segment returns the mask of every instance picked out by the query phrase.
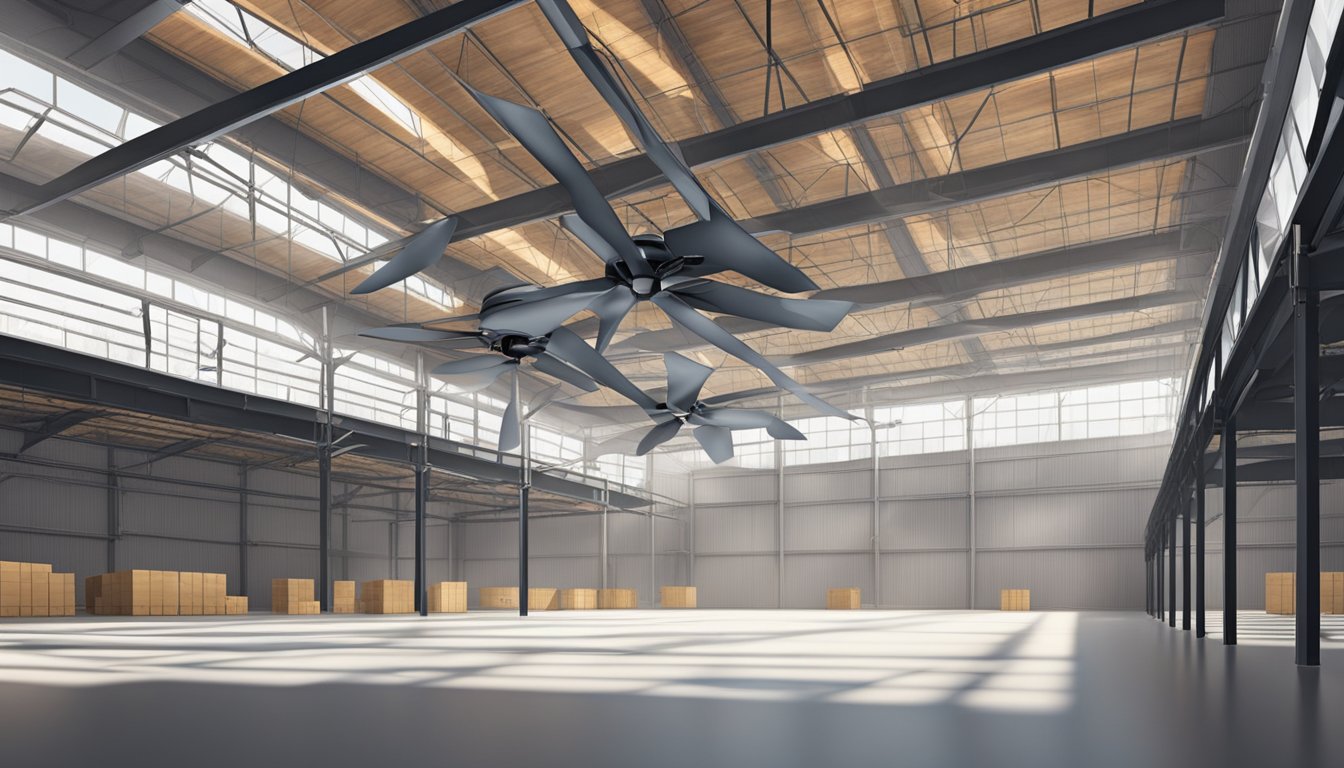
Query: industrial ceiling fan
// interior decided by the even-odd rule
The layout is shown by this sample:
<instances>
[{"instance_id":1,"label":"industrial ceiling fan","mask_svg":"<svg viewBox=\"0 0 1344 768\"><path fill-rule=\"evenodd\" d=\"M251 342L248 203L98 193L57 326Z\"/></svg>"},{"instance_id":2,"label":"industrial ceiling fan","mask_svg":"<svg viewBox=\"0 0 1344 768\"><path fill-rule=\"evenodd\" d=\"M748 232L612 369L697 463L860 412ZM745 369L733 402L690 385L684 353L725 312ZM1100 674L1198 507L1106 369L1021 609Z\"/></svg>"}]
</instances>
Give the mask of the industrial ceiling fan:
<instances>
[{"instance_id":1,"label":"industrial ceiling fan","mask_svg":"<svg viewBox=\"0 0 1344 768\"><path fill-rule=\"evenodd\" d=\"M570 194L576 212L561 217L561 224L607 264L604 277L549 287L525 285L500 289L484 297L478 317L481 328L504 337L545 338L578 312L589 309L600 319L595 348L604 352L619 325L638 301L646 300L660 307L677 325L764 372L776 384L823 413L849 419L853 416L818 399L767 359L697 310L737 316L791 329L830 331L856 306L852 302L783 298L704 278L729 269L784 292L816 290L817 284L740 227L705 191L673 146L664 142L619 81L602 62L573 11L564 0L536 0L578 65L699 219L659 234L630 235L584 168L540 111L465 87L484 109L522 144ZM381 286L410 275L419 262L408 257L399 264L389 263L364 282Z\"/></svg>"}]
</instances>

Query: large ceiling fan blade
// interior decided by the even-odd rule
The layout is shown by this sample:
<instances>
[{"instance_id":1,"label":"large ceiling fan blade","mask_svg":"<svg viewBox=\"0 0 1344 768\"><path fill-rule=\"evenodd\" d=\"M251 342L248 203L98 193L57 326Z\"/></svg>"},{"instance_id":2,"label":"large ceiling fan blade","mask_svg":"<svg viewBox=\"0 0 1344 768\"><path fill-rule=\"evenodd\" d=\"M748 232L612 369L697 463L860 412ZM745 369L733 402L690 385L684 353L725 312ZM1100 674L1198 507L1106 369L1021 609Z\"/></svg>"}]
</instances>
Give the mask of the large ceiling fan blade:
<instances>
[{"instance_id":1,"label":"large ceiling fan blade","mask_svg":"<svg viewBox=\"0 0 1344 768\"><path fill-rule=\"evenodd\" d=\"M711 214L709 219L666 230L663 235L665 243L674 256L702 256L705 264L712 268L732 270L777 290L792 293L818 290L818 286L799 269L784 259L747 232L727 213L711 200ZM708 270L701 270L699 274L707 274Z\"/></svg>"},{"instance_id":2,"label":"large ceiling fan blade","mask_svg":"<svg viewBox=\"0 0 1344 768\"><path fill-rule=\"evenodd\" d=\"M609 264L620 260L620 255L613 246L604 239L577 214L565 214L560 217L560 222L563 228L572 234L605 263Z\"/></svg>"},{"instance_id":3,"label":"large ceiling fan blade","mask_svg":"<svg viewBox=\"0 0 1344 768\"><path fill-rule=\"evenodd\" d=\"M636 450L636 455L641 456L645 455L660 445L674 438L680 430L683 423L680 419L674 418L654 426L639 443Z\"/></svg>"},{"instance_id":4,"label":"large ceiling fan blade","mask_svg":"<svg viewBox=\"0 0 1344 768\"><path fill-rule=\"evenodd\" d=\"M757 352L688 305L678 297L665 291L652 296L651 301L660 307L676 322L715 346L762 371L779 387L793 394L823 414L853 420L857 417L831 405L813 395Z\"/></svg>"},{"instance_id":5,"label":"large ceiling fan blade","mask_svg":"<svg viewBox=\"0 0 1344 768\"><path fill-rule=\"evenodd\" d=\"M670 352L663 355L667 374L667 402L681 412L689 412L698 400L704 384L712 373L713 369L695 362L675 352Z\"/></svg>"},{"instance_id":6,"label":"large ceiling fan blade","mask_svg":"<svg viewBox=\"0 0 1344 768\"><path fill-rule=\"evenodd\" d=\"M604 353L620 324L637 302L637 298L628 287L623 285L614 287L595 299L587 308L599 317L599 331L594 345L597 352Z\"/></svg>"},{"instance_id":7,"label":"large ceiling fan blade","mask_svg":"<svg viewBox=\"0 0 1344 768\"><path fill-rule=\"evenodd\" d=\"M520 294L517 300L509 301L500 306L481 310L480 326L499 332L513 332L531 337L546 335L561 325L571 317L589 306L595 298L612 287L611 280L600 278L540 289Z\"/></svg>"},{"instance_id":8,"label":"large ceiling fan blade","mask_svg":"<svg viewBox=\"0 0 1344 768\"><path fill-rule=\"evenodd\" d=\"M634 429L628 430L606 439L598 443L589 445L585 452L584 457L589 460L612 453L633 454L640 440L647 434L648 430L644 425Z\"/></svg>"},{"instance_id":9,"label":"large ceiling fan blade","mask_svg":"<svg viewBox=\"0 0 1344 768\"><path fill-rule=\"evenodd\" d=\"M731 432L728 428L710 425L703 425L695 428L693 435L714 463L719 464L732 458L734 454Z\"/></svg>"},{"instance_id":10,"label":"large ceiling fan blade","mask_svg":"<svg viewBox=\"0 0 1344 768\"><path fill-rule=\"evenodd\" d=\"M790 424L765 411L724 408L708 408L690 416L691 423L723 427L731 430L746 429L766 429L770 436L777 439L798 440L806 439L802 433Z\"/></svg>"},{"instance_id":11,"label":"large ceiling fan blade","mask_svg":"<svg viewBox=\"0 0 1344 768\"><path fill-rule=\"evenodd\" d=\"M635 276L652 276L652 268L632 240L609 203L597 188L586 170L565 144L545 116L538 110L485 94L468 87L468 91L489 114L515 137L569 193L577 213L596 235L608 243Z\"/></svg>"},{"instance_id":12,"label":"large ceiling fan blade","mask_svg":"<svg viewBox=\"0 0 1344 768\"><path fill-rule=\"evenodd\" d=\"M547 346L547 354L552 355L582 371L595 381L622 395L649 413L656 412L658 408L656 403L600 354L571 331L562 327L553 332Z\"/></svg>"},{"instance_id":13,"label":"large ceiling fan blade","mask_svg":"<svg viewBox=\"0 0 1344 768\"><path fill-rule=\"evenodd\" d=\"M449 361L439 365L430 372L434 375L441 376L450 376L474 373L512 364L512 360L493 354L483 354L456 360Z\"/></svg>"},{"instance_id":14,"label":"large ceiling fan blade","mask_svg":"<svg viewBox=\"0 0 1344 768\"><path fill-rule=\"evenodd\" d=\"M816 331L832 331L856 305L846 301L783 298L709 280L695 280L676 285L672 290L691 306L702 310L756 320L787 328Z\"/></svg>"},{"instance_id":15,"label":"large ceiling fan blade","mask_svg":"<svg viewBox=\"0 0 1344 768\"><path fill-rule=\"evenodd\" d=\"M518 368L514 365L510 399L502 418L498 446L500 451L510 451L518 447L521 442L521 434L520 405L518 401Z\"/></svg>"},{"instance_id":16,"label":"large ceiling fan blade","mask_svg":"<svg viewBox=\"0 0 1344 768\"><path fill-rule=\"evenodd\" d=\"M367 294L392 285L420 272L436 263L444 254L457 225L457 218L447 217L432 223L411 238L395 256L352 290L352 294Z\"/></svg>"},{"instance_id":17,"label":"large ceiling fan blade","mask_svg":"<svg viewBox=\"0 0 1344 768\"><path fill-rule=\"evenodd\" d=\"M358 332L358 336L367 338L408 343L420 343L480 339L480 334L476 331L465 331L445 330L425 328L419 324L405 324L366 329Z\"/></svg>"},{"instance_id":18,"label":"large ceiling fan blade","mask_svg":"<svg viewBox=\"0 0 1344 768\"><path fill-rule=\"evenodd\" d=\"M568 383L589 392L597 391L599 387L591 378L554 357L543 352L533 358L532 363L533 367L550 376Z\"/></svg>"},{"instance_id":19,"label":"large ceiling fan blade","mask_svg":"<svg viewBox=\"0 0 1344 768\"><path fill-rule=\"evenodd\" d=\"M460 394L467 394L479 392L488 388L496 382L504 373L510 369L510 365L502 365L482 371L453 376L451 380L445 383L445 387L450 388L454 392Z\"/></svg>"},{"instance_id":20,"label":"large ceiling fan blade","mask_svg":"<svg viewBox=\"0 0 1344 768\"><path fill-rule=\"evenodd\" d=\"M704 220L710 217L710 198L674 148L665 143L631 97L625 87L603 63L591 44L586 31L566 0L538 0L538 5L591 83L643 147L646 153L700 219Z\"/></svg>"}]
</instances>

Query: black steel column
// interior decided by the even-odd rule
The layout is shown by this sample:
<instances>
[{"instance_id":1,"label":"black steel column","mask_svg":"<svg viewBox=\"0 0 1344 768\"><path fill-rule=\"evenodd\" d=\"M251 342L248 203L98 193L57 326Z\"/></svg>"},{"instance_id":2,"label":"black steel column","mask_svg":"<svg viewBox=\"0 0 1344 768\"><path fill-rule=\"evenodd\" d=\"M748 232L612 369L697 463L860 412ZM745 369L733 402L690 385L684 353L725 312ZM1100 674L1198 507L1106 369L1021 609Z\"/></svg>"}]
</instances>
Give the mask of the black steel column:
<instances>
[{"instance_id":1,"label":"black steel column","mask_svg":"<svg viewBox=\"0 0 1344 768\"><path fill-rule=\"evenodd\" d=\"M1145 613L1151 615L1151 575L1151 561L1146 552L1145 554Z\"/></svg>"},{"instance_id":2,"label":"black steel column","mask_svg":"<svg viewBox=\"0 0 1344 768\"><path fill-rule=\"evenodd\" d=\"M1237 605L1238 601L1237 578L1237 460L1236 448L1237 438L1234 415L1229 415L1223 425L1221 446L1223 451L1223 520L1224 542L1223 601L1223 645L1237 645Z\"/></svg>"},{"instance_id":3,"label":"black steel column","mask_svg":"<svg viewBox=\"0 0 1344 768\"><path fill-rule=\"evenodd\" d=\"M1205 532L1205 490L1204 453L1201 449L1194 470L1195 508L1195 628L1197 638L1206 637L1206 589L1205 566L1206 545Z\"/></svg>"},{"instance_id":4,"label":"black steel column","mask_svg":"<svg viewBox=\"0 0 1344 768\"><path fill-rule=\"evenodd\" d=\"M330 609L329 592L329 562L331 495L331 432L329 422L323 425L323 435L318 451L319 475L319 492L318 507L319 529L319 572L317 590L321 612L326 612Z\"/></svg>"},{"instance_id":5,"label":"black steel column","mask_svg":"<svg viewBox=\"0 0 1344 768\"><path fill-rule=\"evenodd\" d=\"M423 442L418 451L419 457L415 473L414 523L415 527L414 554L415 558L414 567L415 610L422 616L428 616L426 557L426 511L428 492L428 468L425 461L426 447Z\"/></svg>"},{"instance_id":6,"label":"black steel column","mask_svg":"<svg viewBox=\"0 0 1344 768\"><path fill-rule=\"evenodd\" d=\"M1181 530L1182 570L1182 630L1187 631L1191 629L1192 608L1191 555L1190 524L1191 522L1190 503L1189 499L1182 499L1179 520Z\"/></svg>"},{"instance_id":7,"label":"black steel column","mask_svg":"<svg viewBox=\"0 0 1344 768\"><path fill-rule=\"evenodd\" d=\"M528 510L529 488L526 484L521 484L519 491L519 525L518 562L519 616L528 616L529 601L528 570L529 551L528 544Z\"/></svg>"},{"instance_id":8,"label":"black steel column","mask_svg":"<svg viewBox=\"0 0 1344 768\"><path fill-rule=\"evenodd\" d=\"M238 596L248 596L249 570L249 536L248 469L245 464L239 471L239 575Z\"/></svg>"},{"instance_id":9,"label":"black steel column","mask_svg":"<svg viewBox=\"0 0 1344 768\"><path fill-rule=\"evenodd\" d=\"M1161 622L1164 610L1164 582L1165 534L1164 530L1159 533L1157 538L1155 574L1156 582L1155 596L1156 604L1155 618Z\"/></svg>"},{"instance_id":10,"label":"black steel column","mask_svg":"<svg viewBox=\"0 0 1344 768\"><path fill-rule=\"evenodd\" d=\"M1319 607L1319 387L1318 370L1319 348L1318 297L1311 288L1308 260L1299 247L1294 249L1296 269L1294 284L1294 388L1296 515L1296 629L1295 634L1296 664L1306 666L1319 666L1320 626Z\"/></svg>"},{"instance_id":11,"label":"black steel column","mask_svg":"<svg viewBox=\"0 0 1344 768\"><path fill-rule=\"evenodd\" d=\"M1177 600L1176 593L1177 583L1176 560L1176 520L1178 516L1174 510L1170 514L1170 520L1167 527L1168 533L1167 537L1169 549L1168 562L1168 625L1172 628L1176 628L1176 610Z\"/></svg>"}]
</instances>

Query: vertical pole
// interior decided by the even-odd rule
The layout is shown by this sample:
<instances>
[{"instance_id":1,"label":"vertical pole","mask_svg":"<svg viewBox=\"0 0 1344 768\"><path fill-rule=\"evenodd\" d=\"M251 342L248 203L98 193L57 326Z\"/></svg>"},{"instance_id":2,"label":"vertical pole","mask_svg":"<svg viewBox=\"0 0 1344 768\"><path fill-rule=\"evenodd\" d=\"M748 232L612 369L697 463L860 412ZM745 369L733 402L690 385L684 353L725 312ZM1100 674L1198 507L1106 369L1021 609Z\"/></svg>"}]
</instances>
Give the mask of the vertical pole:
<instances>
[{"instance_id":1,"label":"vertical pole","mask_svg":"<svg viewBox=\"0 0 1344 768\"><path fill-rule=\"evenodd\" d=\"M875 411L869 399L869 391L865 387L864 394L866 416L870 431L871 481L872 507L872 560L874 607L880 607L882 603L881 585L880 538L880 464L876 434Z\"/></svg>"},{"instance_id":2,"label":"vertical pole","mask_svg":"<svg viewBox=\"0 0 1344 768\"><path fill-rule=\"evenodd\" d=\"M1176 562L1176 521L1178 516L1173 510L1168 513L1170 518L1167 526L1168 556L1168 598L1169 602L1168 609L1168 625L1172 628L1176 628L1176 607L1177 603L1176 592L1177 585Z\"/></svg>"},{"instance_id":3,"label":"vertical pole","mask_svg":"<svg viewBox=\"0 0 1344 768\"><path fill-rule=\"evenodd\" d=\"M649 530L650 552L649 572L650 578L649 604L651 608L657 607L656 555L656 517L652 509L649 512Z\"/></svg>"},{"instance_id":4,"label":"vertical pole","mask_svg":"<svg viewBox=\"0 0 1344 768\"><path fill-rule=\"evenodd\" d=\"M1318 369L1319 353L1318 296L1312 288L1308 261L1300 245L1300 227L1293 225L1294 301L1294 384L1296 519L1296 664L1303 666L1319 666L1320 627L1319 484L1319 389Z\"/></svg>"},{"instance_id":5,"label":"vertical pole","mask_svg":"<svg viewBox=\"0 0 1344 768\"><path fill-rule=\"evenodd\" d=\"M1223 454L1223 520L1224 542L1223 601L1223 645L1237 645L1237 606L1238 602L1237 585L1237 437L1234 414L1229 414L1224 422L1221 443Z\"/></svg>"},{"instance_id":6,"label":"vertical pole","mask_svg":"<svg viewBox=\"0 0 1344 768\"><path fill-rule=\"evenodd\" d=\"M528 459L529 449L529 424L520 414L520 460L519 483L518 568L519 614L522 618L528 615L529 605L529 586L528 577L529 553L528 534L529 530L528 512L530 485L530 472ZM520 394L519 378L515 372L513 379L512 399L520 410L523 406Z\"/></svg>"},{"instance_id":7,"label":"vertical pole","mask_svg":"<svg viewBox=\"0 0 1344 768\"><path fill-rule=\"evenodd\" d=\"M152 342L153 344L151 309L151 303L147 300L142 300L141 304L142 318L142 324L144 347L144 367L149 370L152 365Z\"/></svg>"},{"instance_id":8,"label":"vertical pole","mask_svg":"<svg viewBox=\"0 0 1344 768\"><path fill-rule=\"evenodd\" d=\"M107 572L111 573L117 570L116 544L120 536L120 490L119 477L116 471L115 457L115 449L109 445L106 450L106 463L108 474L107 478L106 509L107 546L106 551Z\"/></svg>"},{"instance_id":9,"label":"vertical pole","mask_svg":"<svg viewBox=\"0 0 1344 768\"><path fill-rule=\"evenodd\" d=\"M774 454L777 471L777 546L778 550L777 571L777 608L783 608L783 590L785 571L785 521L784 517L785 507L785 489L784 458L782 446L782 441L775 440L774 445ZM782 419L784 411L782 395L778 399L778 413Z\"/></svg>"},{"instance_id":10,"label":"vertical pole","mask_svg":"<svg viewBox=\"0 0 1344 768\"><path fill-rule=\"evenodd\" d=\"M1161 621L1164 610L1164 563L1165 553L1164 548L1165 534L1163 529L1156 534L1155 589L1155 618Z\"/></svg>"},{"instance_id":11,"label":"vertical pole","mask_svg":"<svg viewBox=\"0 0 1344 768\"><path fill-rule=\"evenodd\" d=\"M1192 583L1191 574L1192 570L1191 555L1191 499L1183 498L1180 505L1180 516L1182 559L1182 631L1190 631L1192 624Z\"/></svg>"},{"instance_id":12,"label":"vertical pole","mask_svg":"<svg viewBox=\"0 0 1344 768\"><path fill-rule=\"evenodd\" d=\"M1206 582L1205 565L1206 549L1205 526L1206 513L1205 502L1205 490L1204 451L1200 450L1194 470L1195 504L1195 555L1196 559L1195 570L1195 616L1196 638L1206 637Z\"/></svg>"},{"instance_id":13,"label":"vertical pole","mask_svg":"<svg viewBox=\"0 0 1344 768\"><path fill-rule=\"evenodd\" d=\"M248 596L249 572L249 503L248 485L249 473L247 465L242 465L239 470L239 554L239 595Z\"/></svg>"},{"instance_id":14,"label":"vertical pole","mask_svg":"<svg viewBox=\"0 0 1344 768\"><path fill-rule=\"evenodd\" d=\"M609 588L609 583L608 562L609 558L608 543L608 534L609 528L608 523L610 507L607 494L604 494L604 503L601 516L600 552L601 562L601 587L604 589Z\"/></svg>"},{"instance_id":15,"label":"vertical pole","mask_svg":"<svg viewBox=\"0 0 1344 768\"><path fill-rule=\"evenodd\" d=\"M973 611L976 607L975 596L976 592L977 570L977 534L976 465L974 435L974 397L967 397L965 402L968 458L968 561L969 572L968 587L968 607Z\"/></svg>"},{"instance_id":16,"label":"vertical pole","mask_svg":"<svg viewBox=\"0 0 1344 768\"><path fill-rule=\"evenodd\" d=\"M332 421L334 409L334 365L329 318L329 308L324 306L322 310L322 366L324 411L318 440L319 487L318 510L319 566L318 583L319 609L326 613L330 607L330 590L329 567L330 542L331 484Z\"/></svg>"},{"instance_id":17,"label":"vertical pole","mask_svg":"<svg viewBox=\"0 0 1344 768\"><path fill-rule=\"evenodd\" d=\"M428 616L426 552L426 518L428 495L428 392L423 353L417 353L416 366L416 425L418 442L416 446L414 514L415 518L414 551L415 556L414 571L414 607L420 616Z\"/></svg>"}]
</instances>

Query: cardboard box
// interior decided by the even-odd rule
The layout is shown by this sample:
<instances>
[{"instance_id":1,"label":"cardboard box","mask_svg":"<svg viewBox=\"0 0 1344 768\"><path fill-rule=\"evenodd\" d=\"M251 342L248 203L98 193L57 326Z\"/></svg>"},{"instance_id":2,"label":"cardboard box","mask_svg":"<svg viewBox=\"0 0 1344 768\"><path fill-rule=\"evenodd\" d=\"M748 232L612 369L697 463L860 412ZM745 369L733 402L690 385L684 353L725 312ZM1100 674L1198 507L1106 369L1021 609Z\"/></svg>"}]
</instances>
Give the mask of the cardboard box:
<instances>
[{"instance_id":1,"label":"cardboard box","mask_svg":"<svg viewBox=\"0 0 1344 768\"><path fill-rule=\"evenodd\" d=\"M479 591L479 601L481 609L517 609L519 606L518 587L481 587Z\"/></svg>"},{"instance_id":2,"label":"cardboard box","mask_svg":"<svg viewBox=\"0 0 1344 768\"><path fill-rule=\"evenodd\" d=\"M638 607L637 591L633 589L618 588L598 589L598 609L634 609Z\"/></svg>"},{"instance_id":3,"label":"cardboard box","mask_svg":"<svg viewBox=\"0 0 1344 768\"><path fill-rule=\"evenodd\" d=\"M537 611L560 610L559 589L548 587L534 587L528 589L528 605L529 611Z\"/></svg>"},{"instance_id":4,"label":"cardboard box","mask_svg":"<svg viewBox=\"0 0 1344 768\"><path fill-rule=\"evenodd\" d=\"M697 591L695 586L663 586L660 590L660 603L662 608L697 608Z\"/></svg>"},{"instance_id":5,"label":"cardboard box","mask_svg":"<svg viewBox=\"0 0 1344 768\"><path fill-rule=\"evenodd\" d=\"M307 603L318 603L314 600L315 590L315 581L311 579L272 579L272 612L277 614L292 615L304 615Z\"/></svg>"},{"instance_id":6,"label":"cardboard box","mask_svg":"<svg viewBox=\"0 0 1344 768\"><path fill-rule=\"evenodd\" d=\"M362 609L364 613L377 614L401 614L414 613L414 582L409 580L401 580L384 579L363 582L360 588Z\"/></svg>"},{"instance_id":7,"label":"cardboard box","mask_svg":"<svg viewBox=\"0 0 1344 768\"><path fill-rule=\"evenodd\" d=\"M467 582L439 582L430 586L428 592L428 612L433 613L465 613L467 609Z\"/></svg>"},{"instance_id":8,"label":"cardboard box","mask_svg":"<svg viewBox=\"0 0 1344 768\"><path fill-rule=\"evenodd\" d=\"M225 596L224 615L244 615L248 613L248 598L245 596Z\"/></svg>"},{"instance_id":9,"label":"cardboard box","mask_svg":"<svg viewBox=\"0 0 1344 768\"><path fill-rule=\"evenodd\" d=\"M332 613L346 614L355 613L357 609L356 592L356 582L351 580L333 581Z\"/></svg>"},{"instance_id":10,"label":"cardboard box","mask_svg":"<svg viewBox=\"0 0 1344 768\"><path fill-rule=\"evenodd\" d=\"M1295 615L1295 582L1296 576L1295 572L1267 572L1265 576L1265 609L1267 613L1278 615Z\"/></svg>"},{"instance_id":11,"label":"cardboard box","mask_svg":"<svg viewBox=\"0 0 1344 768\"><path fill-rule=\"evenodd\" d=\"M1030 589L1001 589L1001 610L1006 611L1030 611Z\"/></svg>"},{"instance_id":12,"label":"cardboard box","mask_svg":"<svg viewBox=\"0 0 1344 768\"><path fill-rule=\"evenodd\" d=\"M850 610L859 609L861 604L861 592L859 588L851 587L843 587L841 588L830 588L827 592L827 609L838 610Z\"/></svg>"},{"instance_id":13,"label":"cardboard box","mask_svg":"<svg viewBox=\"0 0 1344 768\"><path fill-rule=\"evenodd\" d=\"M562 610L593 610L597 608L597 589L579 588L571 588L560 590L560 606Z\"/></svg>"}]
</instances>

